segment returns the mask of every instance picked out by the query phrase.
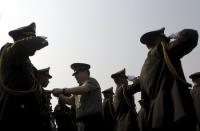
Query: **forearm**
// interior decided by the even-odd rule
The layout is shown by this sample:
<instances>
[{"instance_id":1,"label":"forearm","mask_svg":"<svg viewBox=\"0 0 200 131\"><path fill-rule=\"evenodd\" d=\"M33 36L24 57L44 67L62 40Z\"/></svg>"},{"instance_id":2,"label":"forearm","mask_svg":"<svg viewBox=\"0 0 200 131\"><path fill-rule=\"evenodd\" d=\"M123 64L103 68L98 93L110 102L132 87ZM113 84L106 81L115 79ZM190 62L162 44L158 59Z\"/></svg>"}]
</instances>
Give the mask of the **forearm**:
<instances>
[{"instance_id":1,"label":"forearm","mask_svg":"<svg viewBox=\"0 0 200 131\"><path fill-rule=\"evenodd\" d=\"M192 49L196 47L198 40L198 34L196 30L189 29L185 29L181 31L180 31L174 41L169 44L169 49L170 51L173 55L181 57L187 54L192 51Z\"/></svg>"},{"instance_id":2,"label":"forearm","mask_svg":"<svg viewBox=\"0 0 200 131\"><path fill-rule=\"evenodd\" d=\"M65 88L63 89L63 93L66 94L75 94L75 95L88 93L89 92L89 88L86 86L76 86L78 87Z\"/></svg>"},{"instance_id":3,"label":"forearm","mask_svg":"<svg viewBox=\"0 0 200 131\"><path fill-rule=\"evenodd\" d=\"M48 45L48 42L44 39L43 38L38 36L39 37L32 37L32 38L17 42L14 44L11 50L12 50L13 55L21 57L27 57L34 54L34 52Z\"/></svg>"}]
</instances>

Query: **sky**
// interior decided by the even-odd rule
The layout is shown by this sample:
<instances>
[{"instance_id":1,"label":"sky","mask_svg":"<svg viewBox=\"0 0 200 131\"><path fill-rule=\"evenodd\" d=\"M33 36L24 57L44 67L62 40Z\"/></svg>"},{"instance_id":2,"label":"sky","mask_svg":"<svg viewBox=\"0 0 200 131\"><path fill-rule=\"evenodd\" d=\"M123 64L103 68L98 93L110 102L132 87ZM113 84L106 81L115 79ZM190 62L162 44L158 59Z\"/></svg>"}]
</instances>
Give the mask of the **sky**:
<instances>
[{"instance_id":1,"label":"sky","mask_svg":"<svg viewBox=\"0 0 200 131\"><path fill-rule=\"evenodd\" d=\"M97 79L101 86L102 90L106 89L113 86L115 90L115 85L110 75L124 68L126 68L127 75L139 76L140 72L148 51L146 47L140 43L140 36L146 32L158 29L165 27L165 34L169 35L185 28L191 28L200 31L200 7L199 9L200 1L198 0L0 0L0 48L7 42L14 42L8 34L9 31L20 27L28 25L32 22L36 22L36 34L48 37L49 46L37 52L34 56L29 58L38 70L39 69L50 67L50 73L53 77L50 81L49 85L47 89L70 87L68 88L78 85L75 79L72 75L73 71L70 67L71 63L80 62L91 64L91 76ZM199 67L200 63L198 59L200 52L199 44L191 53L182 58L183 69L188 82L192 83L188 76L192 73L199 71ZM53 105L57 102L54 97L53 101ZM139 99L139 95L136 95L136 101Z\"/></svg>"}]
</instances>

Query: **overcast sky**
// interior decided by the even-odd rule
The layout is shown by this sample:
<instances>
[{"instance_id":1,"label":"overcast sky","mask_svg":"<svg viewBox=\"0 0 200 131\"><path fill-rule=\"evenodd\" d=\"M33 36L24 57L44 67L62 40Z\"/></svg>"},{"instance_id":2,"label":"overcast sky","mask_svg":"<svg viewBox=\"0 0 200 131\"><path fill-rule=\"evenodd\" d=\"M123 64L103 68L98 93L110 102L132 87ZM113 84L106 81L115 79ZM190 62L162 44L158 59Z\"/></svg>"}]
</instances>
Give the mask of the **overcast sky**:
<instances>
[{"instance_id":1,"label":"overcast sky","mask_svg":"<svg viewBox=\"0 0 200 131\"><path fill-rule=\"evenodd\" d=\"M166 28L165 32L167 35L179 31L184 28L192 28L200 31L200 7L200 0L0 0L0 47L7 42L13 42L11 38L8 36L8 32L19 27L27 25L32 22L36 22L36 29L37 35L43 35L48 37L49 46L39 51L31 58L32 62L38 69L45 68L49 66L51 67L50 72L53 77L50 82L48 89L57 88L69 87L77 85L76 80L70 75L74 72L70 69L70 65L75 62L80 62L89 63L91 66L91 76L98 80L103 90L115 85L110 75L124 68L126 68L127 75L133 75L138 76L148 51L146 47L140 43L139 39L143 33L163 27ZM200 49L198 45L193 51L182 59L185 76L190 83L192 81L187 77L192 73L199 71L199 59Z\"/></svg>"}]
</instances>

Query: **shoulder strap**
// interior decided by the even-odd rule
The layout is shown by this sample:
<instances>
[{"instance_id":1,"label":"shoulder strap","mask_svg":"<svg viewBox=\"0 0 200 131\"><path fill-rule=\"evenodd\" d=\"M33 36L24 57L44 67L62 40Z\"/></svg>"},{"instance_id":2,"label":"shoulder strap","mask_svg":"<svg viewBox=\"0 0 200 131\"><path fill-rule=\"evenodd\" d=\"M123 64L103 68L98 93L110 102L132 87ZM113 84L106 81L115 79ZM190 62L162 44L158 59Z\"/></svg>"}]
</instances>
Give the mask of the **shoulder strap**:
<instances>
[{"instance_id":1,"label":"shoulder strap","mask_svg":"<svg viewBox=\"0 0 200 131\"><path fill-rule=\"evenodd\" d=\"M182 78L181 77L176 71L173 65L172 64L167 52L166 45L165 43L161 41L162 48L164 56L164 59L167 66L170 71L175 78L179 80L183 83L190 87L192 87L190 86L192 85L187 82Z\"/></svg>"}]
</instances>

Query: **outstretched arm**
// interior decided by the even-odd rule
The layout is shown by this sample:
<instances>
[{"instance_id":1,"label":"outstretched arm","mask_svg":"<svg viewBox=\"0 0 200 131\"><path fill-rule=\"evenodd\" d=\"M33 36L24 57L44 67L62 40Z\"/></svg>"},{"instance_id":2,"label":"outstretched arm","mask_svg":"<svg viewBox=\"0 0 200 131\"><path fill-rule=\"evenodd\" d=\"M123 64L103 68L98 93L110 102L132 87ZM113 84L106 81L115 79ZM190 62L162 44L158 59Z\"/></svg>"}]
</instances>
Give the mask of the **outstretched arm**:
<instances>
[{"instance_id":1,"label":"outstretched arm","mask_svg":"<svg viewBox=\"0 0 200 131\"><path fill-rule=\"evenodd\" d=\"M89 88L85 85L83 85L81 86L74 87L68 88L57 88L53 89L53 92L54 96L58 96L58 95L62 94L66 96L70 96L70 94L75 94L75 95L88 93L89 92Z\"/></svg>"}]
</instances>

